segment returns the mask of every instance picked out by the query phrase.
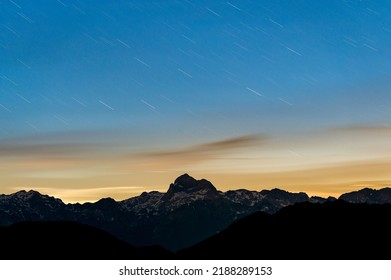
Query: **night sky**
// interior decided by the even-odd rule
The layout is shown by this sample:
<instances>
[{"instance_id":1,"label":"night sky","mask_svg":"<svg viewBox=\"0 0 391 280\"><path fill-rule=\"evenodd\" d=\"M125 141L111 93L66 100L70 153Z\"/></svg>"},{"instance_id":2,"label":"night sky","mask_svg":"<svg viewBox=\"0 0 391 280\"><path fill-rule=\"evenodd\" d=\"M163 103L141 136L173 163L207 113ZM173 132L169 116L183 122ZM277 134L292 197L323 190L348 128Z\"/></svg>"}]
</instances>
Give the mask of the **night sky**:
<instances>
[{"instance_id":1,"label":"night sky","mask_svg":"<svg viewBox=\"0 0 391 280\"><path fill-rule=\"evenodd\" d=\"M152 190L165 191L178 175L187 173L199 179L207 178L220 190L244 188L255 190L278 188L323 196L336 195L367 186L377 188L391 185L391 1L254 1L198 1L190 0L164 1L0 0L0 193L11 193L21 189L33 189L71 201L92 201L107 196L122 199Z\"/></svg>"}]
</instances>

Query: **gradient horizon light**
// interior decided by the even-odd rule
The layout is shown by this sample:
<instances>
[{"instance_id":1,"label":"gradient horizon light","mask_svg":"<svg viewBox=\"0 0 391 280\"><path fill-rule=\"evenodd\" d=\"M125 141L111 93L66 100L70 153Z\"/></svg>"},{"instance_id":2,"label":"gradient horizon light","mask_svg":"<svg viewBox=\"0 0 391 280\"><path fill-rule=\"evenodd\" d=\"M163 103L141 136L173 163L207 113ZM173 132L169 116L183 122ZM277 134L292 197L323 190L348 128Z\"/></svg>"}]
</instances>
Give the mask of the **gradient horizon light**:
<instances>
[{"instance_id":1,"label":"gradient horizon light","mask_svg":"<svg viewBox=\"0 0 391 280\"><path fill-rule=\"evenodd\" d=\"M276 188L322 196L335 195L365 187L379 188L391 185L391 3L387 1L198 1L93 1L57 0L27 1L3 1L0 13L0 193L10 193L23 189L34 189L70 202L94 201L105 196L122 199L152 190L166 191L170 183L183 173L209 180L220 190L245 188L255 190Z\"/></svg>"}]
</instances>

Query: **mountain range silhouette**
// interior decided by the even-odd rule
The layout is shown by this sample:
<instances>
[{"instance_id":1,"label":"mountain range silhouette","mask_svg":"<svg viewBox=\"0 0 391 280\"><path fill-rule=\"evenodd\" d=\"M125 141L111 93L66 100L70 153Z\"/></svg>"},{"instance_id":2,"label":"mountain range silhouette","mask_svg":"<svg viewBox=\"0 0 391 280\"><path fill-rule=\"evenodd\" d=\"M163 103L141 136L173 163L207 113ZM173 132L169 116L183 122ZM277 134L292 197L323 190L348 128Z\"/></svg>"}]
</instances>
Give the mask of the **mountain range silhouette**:
<instances>
[{"instance_id":1,"label":"mountain range silhouette","mask_svg":"<svg viewBox=\"0 0 391 280\"><path fill-rule=\"evenodd\" d=\"M95 203L73 204L65 204L59 199L40 194L35 191L22 191L9 195L0 195L0 244L1 248L0 259L27 259L62 259L69 255L71 259L167 259L173 258L190 259L216 258L221 259L235 259L264 258L268 259L327 258L327 253L334 252L331 258L380 258L379 253L381 242L385 242L387 221L390 213L391 192L389 188L378 190L365 189L343 195L338 199L332 198L310 197L304 193L291 193L278 189L257 191L240 190L220 192L207 179L197 180L186 174L176 179L169 187L167 193L152 192L118 202L110 198L101 199ZM360 254L359 248L368 248L366 252L373 252L371 256ZM320 241L316 244L309 244L314 237ZM376 248L371 250L373 244Z\"/></svg>"}]
</instances>

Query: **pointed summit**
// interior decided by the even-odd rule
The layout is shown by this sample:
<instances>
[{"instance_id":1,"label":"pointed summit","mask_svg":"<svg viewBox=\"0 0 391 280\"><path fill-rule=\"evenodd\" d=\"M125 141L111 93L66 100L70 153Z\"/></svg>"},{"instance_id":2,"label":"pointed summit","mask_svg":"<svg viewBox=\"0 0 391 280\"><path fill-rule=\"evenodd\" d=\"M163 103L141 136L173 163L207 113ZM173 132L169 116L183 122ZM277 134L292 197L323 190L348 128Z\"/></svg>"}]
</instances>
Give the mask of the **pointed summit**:
<instances>
[{"instance_id":1,"label":"pointed summit","mask_svg":"<svg viewBox=\"0 0 391 280\"><path fill-rule=\"evenodd\" d=\"M180 176L174 181L174 185L177 185L187 187L193 187L197 184L197 180L186 173Z\"/></svg>"},{"instance_id":2,"label":"pointed summit","mask_svg":"<svg viewBox=\"0 0 391 280\"><path fill-rule=\"evenodd\" d=\"M209 196L217 195L218 193L217 189L213 185L212 183L204 179L198 180L195 179L188 174L184 174L180 176L170 185L169 189L165 195L165 199L169 199L177 193L194 194L201 194Z\"/></svg>"}]
</instances>

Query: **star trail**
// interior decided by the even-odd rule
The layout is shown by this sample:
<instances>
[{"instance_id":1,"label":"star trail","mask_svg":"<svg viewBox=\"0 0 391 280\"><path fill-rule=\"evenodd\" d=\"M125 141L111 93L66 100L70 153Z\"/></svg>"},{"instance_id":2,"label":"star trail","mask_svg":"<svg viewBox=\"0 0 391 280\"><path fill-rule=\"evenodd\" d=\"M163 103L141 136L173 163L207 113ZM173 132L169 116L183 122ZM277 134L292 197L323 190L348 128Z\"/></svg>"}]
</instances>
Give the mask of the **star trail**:
<instances>
[{"instance_id":1,"label":"star trail","mask_svg":"<svg viewBox=\"0 0 391 280\"><path fill-rule=\"evenodd\" d=\"M377 188L391 185L391 81L391 3L387 1L249 1L108 1L66 0L48 1L2 0L0 6L0 193L9 193L22 189L35 189L71 201L93 201L105 195L120 199L151 190L165 190L170 182L183 172L210 180L220 189L248 188L257 190L277 187L292 191L302 191L318 195L335 195L365 186Z\"/></svg>"}]
</instances>

